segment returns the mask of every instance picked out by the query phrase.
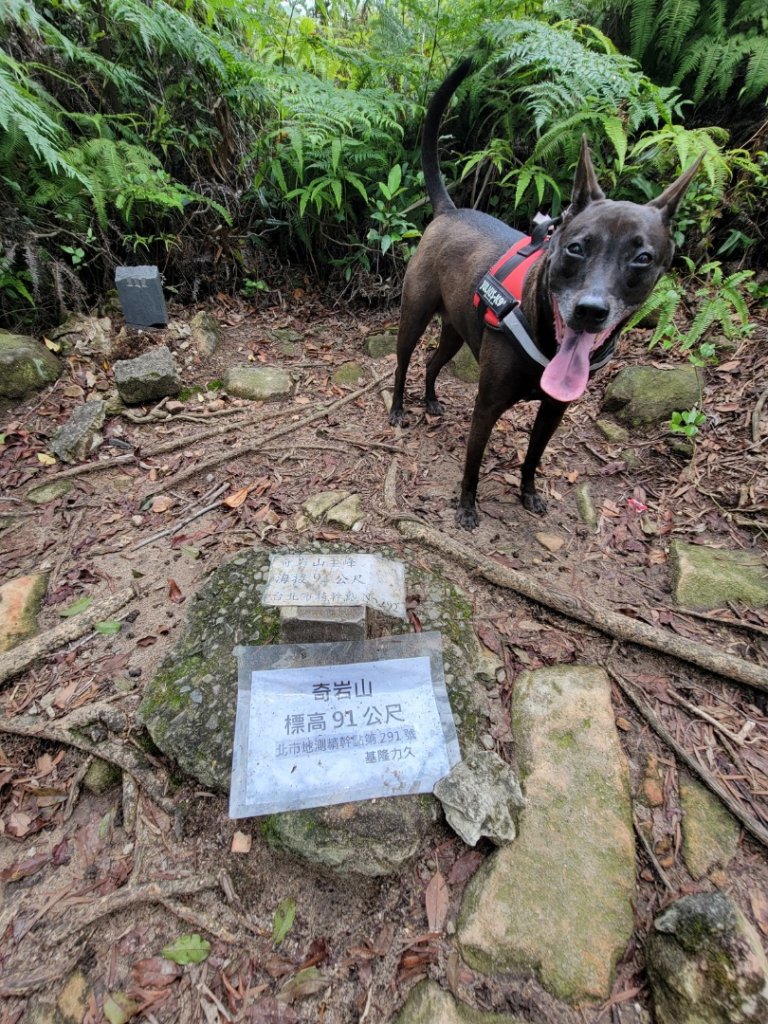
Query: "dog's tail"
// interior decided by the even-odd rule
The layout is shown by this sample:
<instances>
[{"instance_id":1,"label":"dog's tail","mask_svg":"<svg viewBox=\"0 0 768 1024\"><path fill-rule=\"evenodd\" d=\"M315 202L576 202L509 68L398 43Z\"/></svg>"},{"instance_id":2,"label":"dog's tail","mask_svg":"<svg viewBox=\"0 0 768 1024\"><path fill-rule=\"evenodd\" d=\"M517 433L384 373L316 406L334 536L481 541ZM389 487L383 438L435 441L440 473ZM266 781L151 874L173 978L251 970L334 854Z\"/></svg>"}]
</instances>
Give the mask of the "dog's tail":
<instances>
[{"instance_id":1,"label":"dog's tail","mask_svg":"<svg viewBox=\"0 0 768 1024\"><path fill-rule=\"evenodd\" d=\"M474 67L474 58L466 58L448 76L433 95L427 110L422 137L422 165L424 173L426 190L436 216L456 208L446 188L440 171L438 151L438 138L441 119L453 94L464 79L470 74Z\"/></svg>"}]
</instances>

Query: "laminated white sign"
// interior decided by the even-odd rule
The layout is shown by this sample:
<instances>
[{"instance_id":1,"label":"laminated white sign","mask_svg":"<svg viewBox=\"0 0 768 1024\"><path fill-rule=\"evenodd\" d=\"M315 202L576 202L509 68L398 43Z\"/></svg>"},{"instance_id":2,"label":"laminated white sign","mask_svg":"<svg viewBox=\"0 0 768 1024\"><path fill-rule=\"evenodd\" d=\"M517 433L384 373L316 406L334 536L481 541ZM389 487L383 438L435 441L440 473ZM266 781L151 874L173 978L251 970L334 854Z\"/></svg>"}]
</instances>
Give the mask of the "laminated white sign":
<instances>
[{"instance_id":1,"label":"laminated white sign","mask_svg":"<svg viewBox=\"0 0 768 1024\"><path fill-rule=\"evenodd\" d=\"M237 649L240 670L230 809L233 818L329 805L354 800L426 792L461 758L443 677L440 634L424 633L362 642L291 645Z\"/></svg>"},{"instance_id":2,"label":"laminated white sign","mask_svg":"<svg viewBox=\"0 0 768 1024\"><path fill-rule=\"evenodd\" d=\"M261 603L268 606L369 606L393 617L406 618L404 567L402 563L375 555L350 553L307 552L297 554L271 555L268 579Z\"/></svg>"}]
</instances>

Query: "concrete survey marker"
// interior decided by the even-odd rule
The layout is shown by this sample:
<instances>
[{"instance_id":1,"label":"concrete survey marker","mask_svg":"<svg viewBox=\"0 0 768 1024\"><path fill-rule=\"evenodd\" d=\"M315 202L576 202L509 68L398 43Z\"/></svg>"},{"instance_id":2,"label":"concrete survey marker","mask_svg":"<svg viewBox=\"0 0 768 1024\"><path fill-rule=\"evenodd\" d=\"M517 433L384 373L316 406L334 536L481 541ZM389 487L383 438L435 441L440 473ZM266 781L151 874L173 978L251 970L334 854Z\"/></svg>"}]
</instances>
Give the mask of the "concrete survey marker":
<instances>
[{"instance_id":1,"label":"concrete survey marker","mask_svg":"<svg viewBox=\"0 0 768 1024\"><path fill-rule=\"evenodd\" d=\"M238 695L229 816L236 818L311 808L368 799L430 792L461 758L443 673L442 641L438 631L370 640L323 644L315 643L238 648Z\"/></svg>"},{"instance_id":2,"label":"concrete survey marker","mask_svg":"<svg viewBox=\"0 0 768 1024\"><path fill-rule=\"evenodd\" d=\"M319 552L271 556L269 574L262 601L265 606L297 607L343 607L366 606L395 618L405 619L405 574L403 563L368 554L332 554Z\"/></svg>"},{"instance_id":3,"label":"concrete survey marker","mask_svg":"<svg viewBox=\"0 0 768 1024\"><path fill-rule=\"evenodd\" d=\"M160 327L166 326L168 321L160 273L157 266L138 266L134 267L117 267L115 271L115 282L122 310L127 324L137 326Z\"/></svg>"}]
</instances>

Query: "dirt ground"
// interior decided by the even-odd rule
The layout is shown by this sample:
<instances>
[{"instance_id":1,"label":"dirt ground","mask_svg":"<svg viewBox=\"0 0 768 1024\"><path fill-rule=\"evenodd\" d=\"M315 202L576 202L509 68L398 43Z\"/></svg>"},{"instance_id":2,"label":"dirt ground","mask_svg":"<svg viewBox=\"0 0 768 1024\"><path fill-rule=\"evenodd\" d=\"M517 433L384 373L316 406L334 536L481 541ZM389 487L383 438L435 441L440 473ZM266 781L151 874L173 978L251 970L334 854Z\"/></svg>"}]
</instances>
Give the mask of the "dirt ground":
<instances>
[{"instance_id":1,"label":"dirt ground","mask_svg":"<svg viewBox=\"0 0 768 1024\"><path fill-rule=\"evenodd\" d=\"M408 377L409 428L399 438L388 423L381 388L391 387L393 359L371 360L363 354L364 338L395 320L330 310L303 294L284 309L258 310L224 297L210 307L225 331L222 347L207 361L193 356L177 332L131 332L120 341L123 357L164 341L176 351L187 391L167 419L110 418L94 462L124 461L71 476L74 487L63 499L34 508L23 500L27 489L62 472L39 461L51 436L75 406L112 386L108 364L72 357L60 382L3 417L0 571L3 580L42 570L50 575L40 630L58 625L62 611L84 596L100 599L134 584L137 596L117 614L123 625L115 636L92 633L48 654L0 689L0 1022L43 1021L66 987L77 1019L93 1024L133 1012L150 1023L231 1021L388 1024L417 980L428 975L472 1006L549 1024L638 1021L635 1003L649 1006L642 945L655 913L676 897L718 886L732 896L768 941L768 851L745 833L728 868L696 883L682 863L677 763L673 754L614 688L615 711L636 795L637 820L650 826L655 863L638 842L637 926L607 1005L573 1010L553 1001L529 978L488 979L462 966L452 940L464 885L491 848L469 851L446 827L402 876L376 880L327 875L269 849L255 821L230 821L224 797L203 791L153 753L159 780L168 780L163 807L142 788L123 786L95 796L80 785L90 756L67 743L16 735L16 725L36 726L48 738L96 705L125 713L124 729L109 736L109 750L134 749L143 739L131 723L143 686L166 655L185 619L185 603L212 569L244 547L292 547L316 538L404 548L384 501L382 481L402 444L399 508L455 537L454 508L474 390L445 371L437 385L447 415L427 422L420 409L425 345ZM519 406L500 421L486 454L480 484L480 527L460 537L486 554L564 590L750 660L768 664L768 615L727 607L709 622L673 608L666 551L672 538L764 553L768 527L767 423L752 425L753 411L768 386L768 323L761 319L752 337L705 374L707 419L692 461L671 452L664 428L631 440L636 466L595 427L604 386L621 364L673 358L645 350L641 334L623 340L619 357L571 410L543 459L540 485L550 507L543 520L524 511L517 497L520 464L535 406ZM763 828L768 827L768 720L764 695L611 638L491 585L424 547L421 557L472 594L478 636L507 663L493 734L500 754L514 761L507 712L515 678L524 668L563 662L606 663L638 687L672 734ZM248 361L284 366L297 382L291 398L264 407L232 399L215 386L229 366ZM360 492L366 516L360 533L341 534L322 524L297 534L295 516L308 496L332 488ZM202 963L179 966L159 954L179 936L199 933L211 942L211 953ZM424 893L438 869L447 881L450 901L439 930L430 932ZM588 480L601 522L597 534L587 531L577 513L575 488ZM277 907L295 899L296 919L279 945L272 938ZM308 425L308 416L380 376L384 382ZM347 359L362 366L359 385L335 386L331 374ZM298 331L305 343L287 357L270 332L280 327ZM253 838L250 854L231 852L237 830ZM565 542L552 554L535 537L542 530ZM84 730L95 745L108 738L97 721ZM230 458L228 449L248 441L253 452ZM180 446L153 456L152 449L176 438ZM204 430L227 425L230 432L202 438ZM195 310L175 310L177 320L187 321ZM289 426L294 429L270 442L271 432Z\"/></svg>"}]
</instances>

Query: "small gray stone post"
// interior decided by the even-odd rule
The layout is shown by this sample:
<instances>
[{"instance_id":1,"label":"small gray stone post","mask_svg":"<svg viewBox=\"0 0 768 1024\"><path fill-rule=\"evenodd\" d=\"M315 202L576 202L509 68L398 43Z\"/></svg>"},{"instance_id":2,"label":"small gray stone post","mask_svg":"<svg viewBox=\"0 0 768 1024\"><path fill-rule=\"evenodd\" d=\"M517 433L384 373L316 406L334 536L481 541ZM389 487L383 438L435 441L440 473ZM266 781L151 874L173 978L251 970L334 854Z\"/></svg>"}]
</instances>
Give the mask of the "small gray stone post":
<instances>
[{"instance_id":1,"label":"small gray stone post","mask_svg":"<svg viewBox=\"0 0 768 1024\"><path fill-rule=\"evenodd\" d=\"M138 266L136 267L117 267L115 273L115 282L126 323L134 326L163 327L167 325L167 315L160 274L157 266Z\"/></svg>"}]
</instances>

